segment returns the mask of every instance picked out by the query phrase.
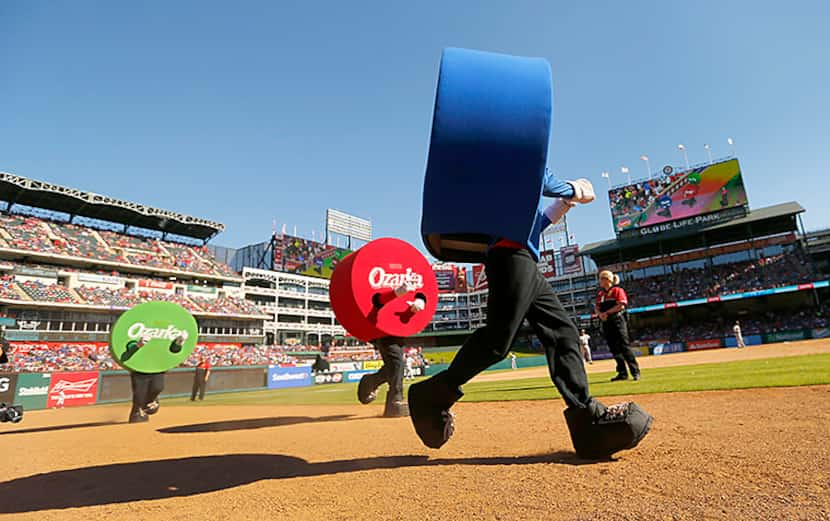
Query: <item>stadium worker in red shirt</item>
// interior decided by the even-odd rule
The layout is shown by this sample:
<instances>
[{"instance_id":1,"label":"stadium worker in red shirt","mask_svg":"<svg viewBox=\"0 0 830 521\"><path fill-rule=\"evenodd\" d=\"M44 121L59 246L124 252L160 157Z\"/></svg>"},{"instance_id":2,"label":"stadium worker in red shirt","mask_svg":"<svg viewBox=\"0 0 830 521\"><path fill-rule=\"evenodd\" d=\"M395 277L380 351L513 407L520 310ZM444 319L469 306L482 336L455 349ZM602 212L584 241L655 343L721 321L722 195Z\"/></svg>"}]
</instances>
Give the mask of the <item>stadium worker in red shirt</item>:
<instances>
[{"instance_id":1,"label":"stadium worker in red shirt","mask_svg":"<svg viewBox=\"0 0 830 521\"><path fill-rule=\"evenodd\" d=\"M617 374L611 381L627 380L629 371L635 381L640 379L640 370L635 356L630 347L625 309L628 305L628 298L624 289L619 286L620 278L610 271L606 270L600 273L599 278L600 289L598 293L595 308L596 313L602 322L602 329L607 343L616 362Z\"/></svg>"},{"instance_id":2,"label":"stadium worker in red shirt","mask_svg":"<svg viewBox=\"0 0 830 521\"><path fill-rule=\"evenodd\" d=\"M191 396L190 400L194 402L198 391L200 402L204 399L207 384L211 370L211 365L208 356L204 355L197 366L195 372Z\"/></svg>"}]
</instances>

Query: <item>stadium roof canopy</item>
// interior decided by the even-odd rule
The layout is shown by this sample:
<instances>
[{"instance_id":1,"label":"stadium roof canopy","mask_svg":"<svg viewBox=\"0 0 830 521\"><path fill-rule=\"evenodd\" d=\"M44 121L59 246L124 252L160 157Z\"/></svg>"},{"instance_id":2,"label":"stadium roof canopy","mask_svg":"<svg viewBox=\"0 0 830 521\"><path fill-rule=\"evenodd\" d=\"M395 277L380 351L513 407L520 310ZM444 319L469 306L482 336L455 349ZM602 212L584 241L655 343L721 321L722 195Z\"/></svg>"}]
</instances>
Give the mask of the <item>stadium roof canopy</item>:
<instances>
[{"instance_id":1,"label":"stadium roof canopy","mask_svg":"<svg viewBox=\"0 0 830 521\"><path fill-rule=\"evenodd\" d=\"M27 178L0 171L0 200L8 201L10 205L18 204L95 219L203 240L208 240L225 229L223 224L166 210L151 207L76 189L65 187Z\"/></svg>"},{"instance_id":2,"label":"stadium roof canopy","mask_svg":"<svg viewBox=\"0 0 830 521\"><path fill-rule=\"evenodd\" d=\"M622 262L628 262L680 252L687 251L795 231L797 227L796 216L806 210L797 202L788 202L755 210L742 217L726 222L690 229L680 230L647 236L624 239L614 239L592 243L585 246L579 254L590 256L600 267Z\"/></svg>"}]
</instances>

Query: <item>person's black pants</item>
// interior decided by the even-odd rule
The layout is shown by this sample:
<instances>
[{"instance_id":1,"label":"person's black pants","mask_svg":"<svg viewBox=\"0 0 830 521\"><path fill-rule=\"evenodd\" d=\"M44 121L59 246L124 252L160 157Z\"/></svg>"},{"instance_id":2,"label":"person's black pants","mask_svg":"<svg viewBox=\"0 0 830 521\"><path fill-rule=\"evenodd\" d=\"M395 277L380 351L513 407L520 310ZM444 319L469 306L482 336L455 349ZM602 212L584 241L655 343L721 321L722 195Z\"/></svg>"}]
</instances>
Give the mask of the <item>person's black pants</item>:
<instances>
[{"instance_id":1,"label":"person's black pants","mask_svg":"<svg viewBox=\"0 0 830 521\"><path fill-rule=\"evenodd\" d=\"M194 375L192 391L190 400L192 401L196 400L195 399L198 392L200 402L203 399L206 391L207 377L207 372L205 369L197 368Z\"/></svg>"},{"instance_id":2,"label":"person's black pants","mask_svg":"<svg viewBox=\"0 0 830 521\"><path fill-rule=\"evenodd\" d=\"M131 417L137 415L141 409L151 402L155 401L163 390L165 385L165 373L150 374L133 372L131 374L132 402L132 408L130 413Z\"/></svg>"},{"instance_id":3,"label":"person's black pants","mask_svg":"<svg viewBox=\"0 0 830 521\"><path fill-rule=\"evenodd\" d=\"M448 384L460 387L488 367L504 359L508 353L524 319L528 320L545 349L551 379L569 407L590 408L594 412L601 407L591 398L578 339L578 331L548 283L539 270L536 262L526 250L495 249L490 251L485 262L485 269L489 287L488 292L487 324L473 333L462 346L446 372Z\"/></svg>"},{"instance_id":4,"label":"person's black pants","mask_svg":"<svg viewBox=\"0 0 830 521\"><path fill-rule=\"evenodd\" d=\"M629 369L632 376L639 375L640 371L636 357L630 347L629 335L628 333L627 322L621 313L615 313L606 320L603 324L603 332L607 343L616 363L616 368L618 375L628 376ZM626 364L629 366L627 371Z\"/></svg>"},{"instance_id":5,"label":"person's black pants","mask_svg":"<svg viewBox=\"0 0 830 521\"><path fill-rule=\"evenodd\" d=\"M394 402L403 402L404 355L403 357L403 350L398 339L387 337L379 339L374 342L375 346L378 350L384 363L383 367L377 372L372 375L376 388L385 383L389 385L387 398L387 404Z\"/></svg>"}]
</instances>

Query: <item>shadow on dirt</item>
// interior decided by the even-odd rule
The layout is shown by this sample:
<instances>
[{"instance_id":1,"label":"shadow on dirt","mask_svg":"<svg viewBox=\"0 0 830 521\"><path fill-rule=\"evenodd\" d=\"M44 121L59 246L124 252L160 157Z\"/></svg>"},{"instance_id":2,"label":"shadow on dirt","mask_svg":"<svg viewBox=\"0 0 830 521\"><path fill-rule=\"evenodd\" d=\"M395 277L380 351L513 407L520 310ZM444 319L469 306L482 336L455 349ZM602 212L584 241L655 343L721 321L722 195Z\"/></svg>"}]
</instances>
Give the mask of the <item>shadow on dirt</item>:
<instances>
[{"instance_id":1,"label":"shadow on dirt","mask_svg":"<svg viewBox=\"0 0 830 521\"><path fill-rule=\"evenodd\" d=\"M0 436L6 435L25 434L56 431L81 428L95 427L125 424L128 422L110 421L112 422L91 422L75 424L61 425L48 426L6 431L0 432Z\"/></svg>"},{"instance_id":2,"label":"shadow on dirt","mask_svg":"<svg viewBox=\"0 0 830 521\"><path fill-rule=\"evenodd\" d=\"M232 420L159 428L157 432L169 434L212 432L220 432L257 429L311 423L343 421L366 419L362 417L355 417L351 415L335 415L313 418L314 417L295 416Z\"/></svg>"},{"instance_id":3,"label":"shadow on dirt","mask_svg":"<svg viewBox=\"0 0 830 521\"><path fill-rule=\"evenodd\" d=\"M595 462L580 459L573 453L557 452L551 454L515 457L498 457L430 459L426 456L390 456L311 463L299 458L282 455L258 454L238 454L181 458L106 465L51 472L15 479L0 483L0 513L17 513L111 504L189 496L231 488L259 481L338 474L368 470L457 465L482 465L487 466L549 464L582 465Z\"/></svg>"}]
</instances>

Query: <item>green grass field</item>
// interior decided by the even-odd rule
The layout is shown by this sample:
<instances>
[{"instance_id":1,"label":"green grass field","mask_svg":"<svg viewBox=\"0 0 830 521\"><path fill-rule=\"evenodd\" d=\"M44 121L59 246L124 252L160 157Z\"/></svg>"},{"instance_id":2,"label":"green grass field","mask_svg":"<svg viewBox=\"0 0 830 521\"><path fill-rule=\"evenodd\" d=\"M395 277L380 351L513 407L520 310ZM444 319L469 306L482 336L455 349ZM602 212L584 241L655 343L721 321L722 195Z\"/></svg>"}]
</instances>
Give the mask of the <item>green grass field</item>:
<instances>
[{"instance_id":1,"label":"green grass field","mask_svg":"<svg viewBox=\"0 0 830 521\"><path fill-rule=\"evenodd\" d=\"M424 353L424 357L432 364L447 364L451 362L457 353L458 349L453 350L441 351L429 351ZM515 351L517 357L524 357L539 356L540 353L526 353Z\"/></svg>"},{"instance_id":2,"label":"green grass field","mask_svg":"<svg viewBox=\"0 0 830 521\"><path fill-rule=\"evenodd\" d=\"M597 397L621 395L714 390L830 384L830 354L811 355L650 369L643 371L643 381L609 382L613 372L589 374L592 394ZM209 395L204 402L197 402L199 406L220 405L316 405L356 404L356 384L332 384L302 388ZM470 383L464 387L465 395L462 401L470 402L551 399L559 397L548 377L492 382ZM165 405L190 404L186 398L165 399ZM375 403L382 404L385 397L383 389Z\"/></svg>"}]
</instances>

